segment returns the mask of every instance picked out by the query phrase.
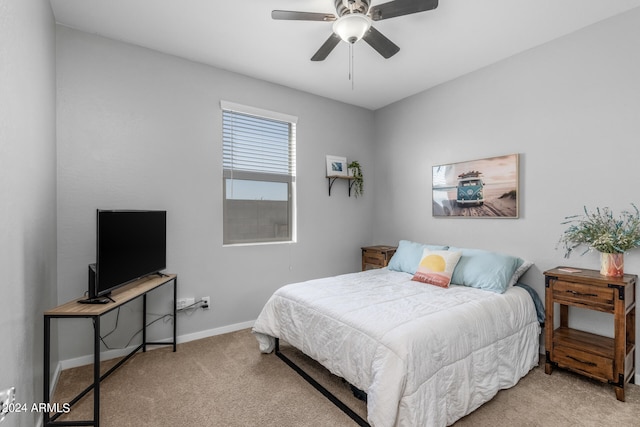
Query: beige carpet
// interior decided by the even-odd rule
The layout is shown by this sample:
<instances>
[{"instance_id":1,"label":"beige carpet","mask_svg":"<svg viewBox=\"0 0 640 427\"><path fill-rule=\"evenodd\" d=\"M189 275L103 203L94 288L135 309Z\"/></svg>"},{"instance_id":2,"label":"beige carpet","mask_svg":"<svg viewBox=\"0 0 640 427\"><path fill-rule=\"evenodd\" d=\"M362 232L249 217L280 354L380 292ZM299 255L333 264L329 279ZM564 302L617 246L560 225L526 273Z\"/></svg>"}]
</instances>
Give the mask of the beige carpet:
<instances>
[{"instance_id":1,"label":"beige carpet","mask_svg":"<svg viewBox=\"0 0 640 427\"><path fill-rule=\"evenodd\" d=\"M101 384L101 427L185 426L356 426L354 422L273 354L266 355L259 353L257 342L248 329L178 345L176 354L166 347L135 355ZM491 401L454 425L464 426L640 426L640 386L630 385L626 391L626 402L617 402L613 388L558 369L550 376L545 374L542 366L533 370L512 389L502 391ZM282 350L360 415L366 418L366 405L352 396L348 385L293 349L283 346ZM64 404L91 382L92 366L86 366L62 371L53 400ZM69 413L58 419L89 419L92 415L93 394L89 393ZM114 362L103 362L103 370L108 369Z\"/></svg>"}]
</instances>

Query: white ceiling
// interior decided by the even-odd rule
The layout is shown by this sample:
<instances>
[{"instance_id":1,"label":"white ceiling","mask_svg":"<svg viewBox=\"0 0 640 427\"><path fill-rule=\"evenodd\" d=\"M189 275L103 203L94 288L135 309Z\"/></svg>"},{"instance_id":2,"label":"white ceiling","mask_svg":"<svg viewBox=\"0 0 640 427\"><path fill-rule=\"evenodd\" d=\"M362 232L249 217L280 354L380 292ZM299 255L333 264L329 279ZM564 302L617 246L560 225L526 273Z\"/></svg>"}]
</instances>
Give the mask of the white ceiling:
<instances>
[{"instance_id":1,"label":"white ceiling","mask_svg":"<svg viewBox=\"0 0 640 427\"><path fill-rule=\"evenodd\" d=\"M424 90L633 8L640 7L640 0L442 0L435 10L375 22L374 26L402 49L390 59L384 59L362 40L354 46L354 79L350 82L348 44L340 43L324 62L313 62L309 59L331 34L331 23L304 21L274 21L270 15L272 9L335 13L333 0L50 0L56 21L65 26L138 45L249 76L374 110ZM374 6L388 0L372 0Z\"/></svg>"}]
</instances>

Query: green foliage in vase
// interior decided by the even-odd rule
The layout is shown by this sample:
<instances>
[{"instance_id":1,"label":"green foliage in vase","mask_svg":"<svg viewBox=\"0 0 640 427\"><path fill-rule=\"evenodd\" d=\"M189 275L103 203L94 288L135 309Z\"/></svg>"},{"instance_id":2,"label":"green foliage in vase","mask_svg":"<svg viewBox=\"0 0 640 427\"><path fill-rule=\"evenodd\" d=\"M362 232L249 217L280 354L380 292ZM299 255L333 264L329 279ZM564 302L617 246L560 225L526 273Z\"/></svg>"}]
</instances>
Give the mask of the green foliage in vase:
<instances>
[{"instance_id":1,"label":"green foliage in vase","mask_svg":"<svg viewBox=\"0 0 640 427\"><path fill-rule=\"evenodd\" d=\"M640 213L636 205L632 203L633 211L627 210L622 211L620 215L616 217L608 207L598 208L590 213L584 206L584 214L566 217L562 224L569 224L558 244L563 246L565 259L569 257L574 249L580 246L588 247L582 254L595 250L604 253L622 253L640 246Z\"/></svg>"},{"instance_id":2,"label":"green foliage in vase","mask_svg":"<svg viewBox=\"0 0 640 427\"><path fill-rule=\"evenodd\" d=\"M354 196L357 197L363 195L363 178L361 166L358 161L353 161L348 164L348 168L351 172L352 178L354 181L353 186Z\"/></svg>"}]
</instances>

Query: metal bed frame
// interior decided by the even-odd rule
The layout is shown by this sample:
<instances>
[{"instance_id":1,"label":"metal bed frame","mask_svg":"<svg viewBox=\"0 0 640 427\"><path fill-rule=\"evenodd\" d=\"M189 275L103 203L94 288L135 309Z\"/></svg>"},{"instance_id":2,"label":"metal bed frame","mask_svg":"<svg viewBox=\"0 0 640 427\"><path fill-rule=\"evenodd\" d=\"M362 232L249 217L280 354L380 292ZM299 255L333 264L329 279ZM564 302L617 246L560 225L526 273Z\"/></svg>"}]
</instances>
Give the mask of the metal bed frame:
<instances>
[{"instance_id":1,"label":"metal bed frame","mask_svg":"<svg viewBox=\"0 0 640 427\"><path fill-rule=\"evenodd\" d=\"M366 420L361 417L338 398L313 378L294 362L286 356L280 351L279 338L275 338L275 354L317 390L352 419L360 426L366 427L370 426ZM366 395L363 391L359 390L353 386L351 386L352 390L357 398L362 398L357 394Z\"/></svg>"}]
</instances>

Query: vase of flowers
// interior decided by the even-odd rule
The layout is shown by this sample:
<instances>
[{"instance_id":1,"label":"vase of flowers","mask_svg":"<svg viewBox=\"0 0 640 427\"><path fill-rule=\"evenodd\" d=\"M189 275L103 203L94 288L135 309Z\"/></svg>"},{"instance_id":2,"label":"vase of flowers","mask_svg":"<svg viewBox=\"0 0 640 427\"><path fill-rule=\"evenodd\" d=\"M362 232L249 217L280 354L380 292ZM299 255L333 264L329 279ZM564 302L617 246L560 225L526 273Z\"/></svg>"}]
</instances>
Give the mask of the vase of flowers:
<instances>
[{"instance_id":1,"label":"vase of flowers","mask_svg":"<svg viewBox=\"0 0 640 427\"><path fill-rule=\"evenodd\" d=\"M559 244L563 246L565 251L565 258L568 258L576 247L583 246L587 248L582 254L595 250L601 253L601 267L600 274L607 276L620 277L624 274L624 253L640 246L640 210L632 203L633 211L625 210L618 216L614 216L613 212L607 207L603 208L597 208L591 212L584 208L584 214L566 217L562 224L569 224L561 238Z\"/></svg>"},{"instance_id":2,"label":"vase of flowers","mask_svg":"<svg viewBox=\"0 0 640 427\"><path fill-rule=\"evenodd\" d=\"M601 265L600 274L607 276L614 277L622 277L624 273L624 253L601 253Z\"/></svg>"}]
</instances>

